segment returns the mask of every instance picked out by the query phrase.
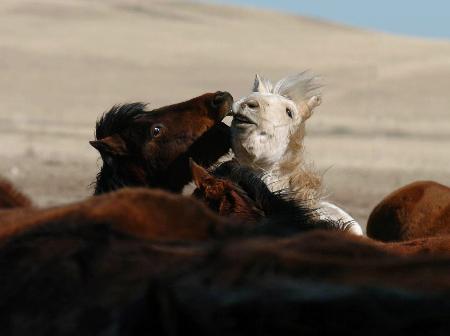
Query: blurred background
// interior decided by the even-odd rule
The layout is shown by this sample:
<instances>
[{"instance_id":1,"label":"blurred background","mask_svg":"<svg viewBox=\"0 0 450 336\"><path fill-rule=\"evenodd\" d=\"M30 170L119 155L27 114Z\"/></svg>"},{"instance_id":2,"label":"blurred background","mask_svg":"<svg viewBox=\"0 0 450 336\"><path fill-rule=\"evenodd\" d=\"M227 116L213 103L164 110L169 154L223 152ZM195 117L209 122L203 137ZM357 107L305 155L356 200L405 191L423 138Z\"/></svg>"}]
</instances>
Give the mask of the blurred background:
<instances>
[{"instance_id":1,"label":"blurred background","mask_svg":"<svg viewBox=\"0 0 450 336\"><path fill-rule=\"evenodd\" d=\"M373 206L385 195L395 188L417 179L430 179L450 185L450 6L443 1L376 1L222 1L209 2L122 0L97 1L79 0L1 0L0 5L0 174L15 182L40 205L55 205L87 197L92 191L89 186L94 179L100 163L97 152L87 144L93 137L96 118L114 104L135 101L149 102L154 107L182 101L206 92L228 90L237 98L249 93L256 72L275 80L308 68L325 79L323 103L307 124L306 150L308 156L325 175L325 184L331 199L348 211L364 224Z\"/></svg>"}]
</instances>

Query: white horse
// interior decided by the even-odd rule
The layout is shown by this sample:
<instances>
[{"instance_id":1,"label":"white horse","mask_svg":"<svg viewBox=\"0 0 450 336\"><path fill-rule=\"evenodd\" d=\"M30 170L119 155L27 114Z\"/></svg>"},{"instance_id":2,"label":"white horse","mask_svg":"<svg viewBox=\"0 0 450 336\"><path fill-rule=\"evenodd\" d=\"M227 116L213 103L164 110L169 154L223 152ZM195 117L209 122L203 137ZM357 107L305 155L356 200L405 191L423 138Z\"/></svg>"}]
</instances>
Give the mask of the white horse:
<instances>
[{"instance_id":1,"label":"white horse","mask_svg":"<svg viewBox=\"0 0 450 336\"><path fill-rule=\"evenodd\" d=\"M341 220L349 223L349 232L359 235L363 234L360 226L348 213L331 203L322 200L321 177L303 161L303 141L305 133L305 121L312 116L314 109L321 104L320 84L318 78L308 72L304 72L299 74L286 77L274 85L268 80L257 75L254 83L253 92L248 96L237 101L233 107L233 120L231 125L233 150L237 160L242 163L260 171L265 177L266 182L271 191L288 190L298 201L307 202L312 206L318 208L319 217L326 219Z\"/></svg>"}]
</instances>

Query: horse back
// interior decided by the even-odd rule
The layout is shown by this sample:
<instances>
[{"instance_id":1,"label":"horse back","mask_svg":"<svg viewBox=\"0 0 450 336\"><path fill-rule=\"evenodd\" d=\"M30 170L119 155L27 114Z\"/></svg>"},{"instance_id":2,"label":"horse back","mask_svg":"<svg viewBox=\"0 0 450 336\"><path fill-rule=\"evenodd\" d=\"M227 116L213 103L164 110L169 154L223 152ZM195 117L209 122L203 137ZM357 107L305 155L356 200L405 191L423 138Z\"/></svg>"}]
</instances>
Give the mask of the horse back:
<instances>
[{"instance_id":1,"label":"horse back","mask_svg":"<svg viewBox=\"0 0 450 336\"><path fill-rule=\"evenodd\" d=\"M374 209L369 217L367 225L367 235L372 238L383 241L401 241L446 234L450 234L450 188L441 184L431 181L418 181L405 186L393 192L383 199Z\"/></svg>"}]
</instances>

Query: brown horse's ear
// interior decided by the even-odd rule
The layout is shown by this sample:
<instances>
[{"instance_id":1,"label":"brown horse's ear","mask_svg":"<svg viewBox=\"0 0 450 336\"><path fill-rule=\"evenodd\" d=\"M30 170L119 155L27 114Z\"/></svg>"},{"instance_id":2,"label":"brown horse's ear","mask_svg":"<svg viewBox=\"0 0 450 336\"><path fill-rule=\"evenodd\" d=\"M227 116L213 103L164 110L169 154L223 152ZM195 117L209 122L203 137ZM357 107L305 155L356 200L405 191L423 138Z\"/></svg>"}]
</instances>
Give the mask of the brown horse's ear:
<instances>
[{"instance_id":1,"label":"brown horse's ear","mask_svg":"<svg viewBox=\"0 0 450 336\"><path fill-rule=\"evenodd\" d=\"M102 154L107 154L120 156L121 155L125 155L128 153L125 142L123 140L119 135L113 135L100 140L92 141L88 142Z\"/></svg>"},{"instance_id":2,"label":"brown horse's ear","mask_svg":"<svg viewBox=\"0 0 450 336\"><path fill-rule=\"evenodd\" d=\"M202 167L196 163L195 162L191 157L190 160L190 166L193 179L194 182L197 187L200 188L203 186L207 178L211 178L212 177L205 168Z\"/></svg>"}]
</instances>

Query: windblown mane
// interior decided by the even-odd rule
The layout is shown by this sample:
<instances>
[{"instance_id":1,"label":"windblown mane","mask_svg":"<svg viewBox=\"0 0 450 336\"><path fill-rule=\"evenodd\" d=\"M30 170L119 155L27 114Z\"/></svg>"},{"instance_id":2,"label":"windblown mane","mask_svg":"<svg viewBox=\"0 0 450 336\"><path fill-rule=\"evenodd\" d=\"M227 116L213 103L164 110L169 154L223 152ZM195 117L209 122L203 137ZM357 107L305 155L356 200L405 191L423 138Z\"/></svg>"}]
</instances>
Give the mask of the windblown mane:
<instances>
[{"instance_id":1,"label":"windblown mane","mask_svg":"<svg viewBox=\"0 0 450 336\"><path fill-rule=\"evenodd\" d=\"M342 231L347 231L349 223L327 220L319 220L315 209L309 206L307 202L299 202L289 190L284 189L276 192L272 192L263 181L251 168L240 165L235 161L229 161L220 165L213 171L213 175L219 178L228 179L237 184L246 195L256 203L256 206L264 212L265 218L261 224L260 229L261 232L268 232L282 235L302 231L307 231L315 229L320 229Z\"/></svg>"},{"instance_id":2,"label":"windblown mane","mask_svg":"<svg viewBox=\"0 0 450 336\"><path fill-rule=\"evenodd\" d=\"M303 71L303 72L285 77L273 85L270 80L263 77L258 77L268 93L277 94L289 99L297 103L305 102L314 96L321 96L321 89L323 85L320 78L309 71Z\"/></svg>"},{"instance_id":3,"label":"windblown mane","mask_svg":"<svg viewBox=\"0 0 450 336\"><path fill-rule=\"evenodd\" d=\"M296 198L313 204L322 197L322 177L311 164L306 164L304 160L304 147L305 125L303 122L294 133L290 137L287 149L283 158L279 164L279 168L281 176L288 176L290 188ZM273 93L283 96L293 101L298 104L302 104L305 108L309 108L305 103L314 96L320 97L322 85L320 78L307 71L300 73L285 77L278 82L273 89Z\"/></svg>"}]
</instances>

